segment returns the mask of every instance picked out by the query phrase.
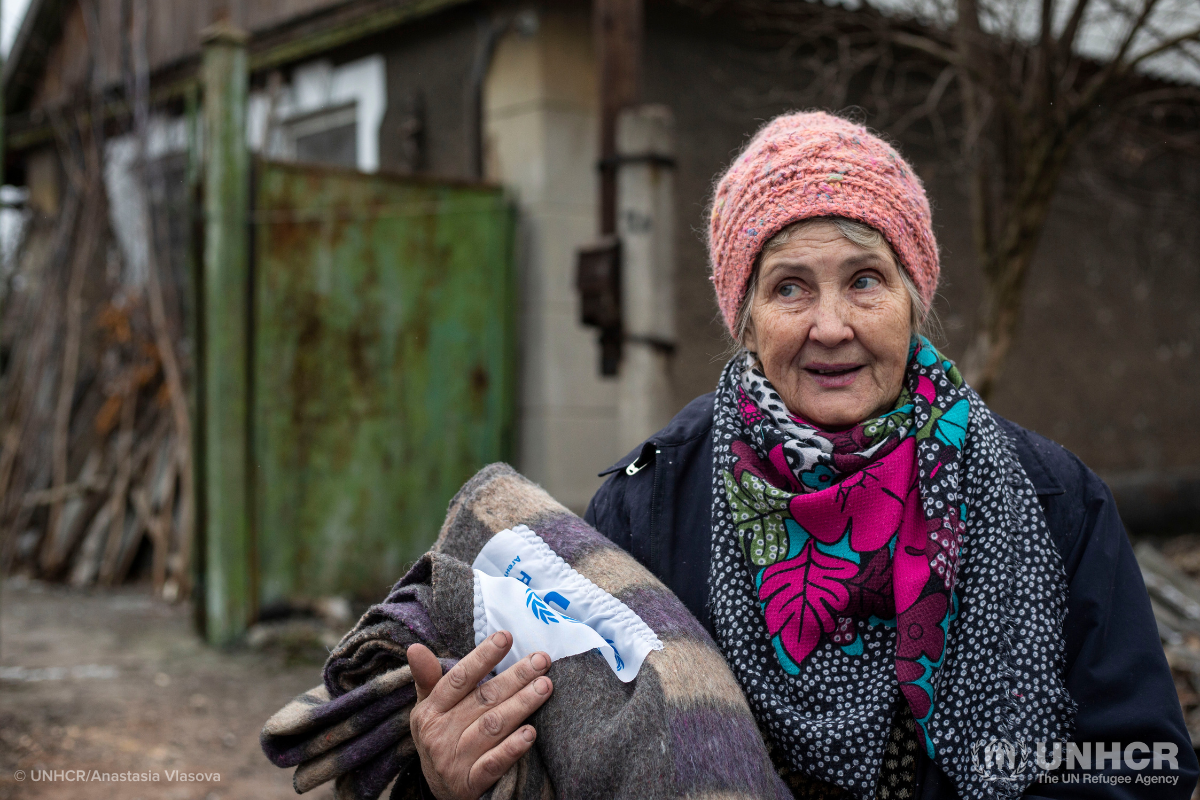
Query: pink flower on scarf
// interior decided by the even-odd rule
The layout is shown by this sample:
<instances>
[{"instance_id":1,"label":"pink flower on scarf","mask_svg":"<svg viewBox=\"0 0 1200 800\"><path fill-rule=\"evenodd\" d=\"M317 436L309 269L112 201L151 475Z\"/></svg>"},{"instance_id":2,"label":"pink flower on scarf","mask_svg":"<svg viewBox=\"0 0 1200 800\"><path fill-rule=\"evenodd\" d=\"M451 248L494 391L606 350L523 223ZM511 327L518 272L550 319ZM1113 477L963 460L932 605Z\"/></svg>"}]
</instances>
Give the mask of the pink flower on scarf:
<instances>
[{"instance_id":1,"label":"pink flower on scarf","mask_svg":"<svg viewBox=\"0 0 1200 800\"><path fill-rule=\"evenodd\" d=\"M940 592L926 595L904 612L898 615L897 626L898 637L897 650L897 658L915 661L923 655L933 663L940 659L945 645L945 636L941 624L946 616L948 604L946 595Z\"/></svg>"},{"instance_id":2,"label":"pink flower on scarf","mask_svg":"<svg viewBox=\"0 0 1200 800\"><path fill-rule=\"evenodd\" d=\"M921 375L917 381L916 393L922 397L931 404L935 403L936 395L936 389L933 383L928 377Z\"/></svg>"},{"instance_id":3,"label":"pink flower on scarf","mask_svg":"<svg viewBox=\"0 0 1200 800\"><path fill-rule=\"evenodd\" d=\"M850 599L850 592L844 582L854 577L859 568L852 562L822 553L811 539L795 558L766 567L759 592L769 633L772 637L778 636L786 652L797 663L802 662L819 644L823 634L833 633L839 617L843 616Z\"/></svg>"},{"instance_id":4,"label":"pink flower on scarf","mask_svg":"<svg viewBox=\"0 0 1200 800\"><path fill-rule=\"evenodd\" d=\"M945 631L942 625L947 615L948 605L947 596L940 592L935 592L922 598L904 613L897 616L897 649L896 674L902 692L918 720L925 718L932 705L932 698L919 684L932 668L925 666L940 663L945 649ZM923 657L927 664L919 663Z\"/></svg>"},{"instance_id":5,"label":"pink flower on scarf","mask_svg":"<svg viewBox=\"0 0 1200 800\"><path fill-rule=\"evenodd\" d=\"M919 519L921 512L914 479L915 441L910 437L889 454L849 476L839 484L820 491L797 495L790 500L789 509L792 516L804 529L821 542L829 544L840 540L849 526L851 533L850 547L857 553L872 552L886 546L902 525L911 522L913 507ZM923 520L917 532L918 539L924 531Z\"/></svg>"},{"instance_id":6,"label":"pink flower on scarf","mask_svg":"<svg viewBox=\"0 0 1200 800\"><path fill-rule=\"evenodd\" d=\"M902 526L894 557L894 582L896 609L898 614L905 611L916 602L928 581L931 570L928 556L925 551L924 520L918 505L916 512L909 511L907 515L910 523Z\"/></svg>"},{"instance_id":7,"label":"pink flower on scarf","mask_svg":"<svg viewBox=\"0 0 1200 800\"><path fill-rule=\"evenodd\" d=\"M771 451L769 463L761 460L750 445L740 441L736 441L731 444L731 450L736 457L734 469L734 480L740 484L743 472L749 472L773 487L783 488L792 491L803 491L802 487L786 464L782 445L777 446Z\"/></svg>"}]
</instances>

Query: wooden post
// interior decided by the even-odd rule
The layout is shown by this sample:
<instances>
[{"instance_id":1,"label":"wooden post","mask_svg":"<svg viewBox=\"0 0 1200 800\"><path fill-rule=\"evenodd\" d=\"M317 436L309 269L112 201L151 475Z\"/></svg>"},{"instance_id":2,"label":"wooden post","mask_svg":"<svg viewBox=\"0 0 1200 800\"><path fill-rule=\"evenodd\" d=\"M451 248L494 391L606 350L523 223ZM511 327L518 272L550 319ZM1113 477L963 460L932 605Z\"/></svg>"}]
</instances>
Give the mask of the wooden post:
<instances>
[{"instance_id":1,"label":"wooden post","mask_svg":"<svg viewBox=\"0 0 1200 800\"><path fill-rule=\"evenodd\" d=\"M0 188L4 183L5 164L7 155L6 144L4 134L5 98L3 88L3 84L0 84ZM0 74L3 74L3 69L5 60L2 53L0 53ZM2 594L3 588L3 574L0 570L0 594Z\"/></svg>"},{"instance_id":2,"label":"wooden post","mask_svg":"<svg viewBox=\"0 0 1200 800\"><path fill-rule=\"evenodd\" d=\"M185 112L187 128L187 163L186 244L190 302L186 312L193 349L193 379L189 382L188 397L193 422L191 443L193 487L191 542L181 542L180 596L192 600L192 618L196 629L202 636L206 635L205 563L206 559L206 470L204 458L205 425L206 420L203 385L203 367L205 363L203 243L205 235L205 221L203 215L203 179L204 157L202 150L202 76L197 76L197 80L188 88L185 97Z\"/></svg>"},{"instance_id":3,"label":"wooden post","mask_svg":"<svg viewBox=\"0 0 1200 800\"><path fill-rule=\"evenodd\" d=\"M220 22L203 32L204 215L205 219L202 274L203 358L200 373L203 396L203 507L205 554L205 629L208 642L222 646L234 642L245 630L253 614L253 582L249 482L249 421L250 285L248 244L249 156L245 139L248 80L245 32Z\"/></svg>"},{"instance_id":4,"label":"wooden post","mask_svg":"<svg viewBox=\"0 0 1200 800\"><path fill-rule=\"evenodd\" d=\"M639 102L641 83L641 63L644 19L643 0L595 0L593 26L599 65L601 126L600 135L601 203L600 236L616 234L617 182L616 177L619 164L617 149L617 121L620 111Z\"/></svg>"}]
</instances>

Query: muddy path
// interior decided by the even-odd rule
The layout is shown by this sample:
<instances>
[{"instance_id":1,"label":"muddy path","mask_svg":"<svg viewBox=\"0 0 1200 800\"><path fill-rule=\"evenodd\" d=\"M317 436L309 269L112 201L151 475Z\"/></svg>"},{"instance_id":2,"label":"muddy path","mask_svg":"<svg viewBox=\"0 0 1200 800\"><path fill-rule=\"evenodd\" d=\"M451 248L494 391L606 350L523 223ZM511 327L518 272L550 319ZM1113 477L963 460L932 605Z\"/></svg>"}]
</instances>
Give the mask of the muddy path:
<instances>
[{"instance_id":1,"label":"muddy path","mask_svg":"<svg viewBox=\"0 0 1200 800\"><path fill-rule=\"evenodd\" d=\"M264 721L291 698L320 682L320 656L297 657L275 652L221 652L207 647L193 634L187 605L169 605L140 588L88 592L6 579L0 598L0 800L76 800L98 798L123 800L271 800L297 797L291 785L291 772L271 766L259 751L258 733ZM330 800L334 794L330 783L305 796L317 800Z\"/></svg>"}]
</instances>

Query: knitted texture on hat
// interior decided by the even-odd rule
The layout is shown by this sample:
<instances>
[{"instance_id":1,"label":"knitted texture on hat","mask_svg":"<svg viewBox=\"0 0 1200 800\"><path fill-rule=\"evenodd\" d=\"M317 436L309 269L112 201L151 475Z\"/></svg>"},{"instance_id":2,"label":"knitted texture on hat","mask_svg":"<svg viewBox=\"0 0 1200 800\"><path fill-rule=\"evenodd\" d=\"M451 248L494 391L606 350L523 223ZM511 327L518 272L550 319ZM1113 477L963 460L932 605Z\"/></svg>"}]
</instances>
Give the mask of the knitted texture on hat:
<instances>
[{"instance_id":1,"label":"knitted texture on hat","mask_svg":"<svg viewBox=\"0 0 1200 800\"><path fill-rule=\"evenodd\" d=\"M940 273L938 251L932 228L930 207L921 181L896 150L863 127L823 112L806 112L778 116L759 131L718 182L712 205L709 232L709 254L719 307L731 334L759 251L769 239L789 224L812 217L839 216L865 223L884 235L928 306L932 301Z\"/></svg>"}]
</instances>

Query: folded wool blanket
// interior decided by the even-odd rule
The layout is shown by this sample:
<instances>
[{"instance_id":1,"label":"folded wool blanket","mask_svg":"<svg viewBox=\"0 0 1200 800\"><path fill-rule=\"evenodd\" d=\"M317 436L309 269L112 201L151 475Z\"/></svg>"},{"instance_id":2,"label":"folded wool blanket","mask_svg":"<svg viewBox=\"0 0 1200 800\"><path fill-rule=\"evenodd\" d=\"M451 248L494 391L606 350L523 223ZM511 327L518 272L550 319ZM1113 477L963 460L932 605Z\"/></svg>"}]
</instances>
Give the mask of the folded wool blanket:
<instances>
[{"instance_id":1,"label":"folded wool blanket","mask_svg":"<svg viewBox=\"0 0 1200 800\"><path fill-rule=\"evenodd\" d=\"M534 747L485 795L495 800L557 798L789 798L793 796L776 773L747 702L712 639L676 597L636 561L507 465L495 464L481 470L455 495L436 543L380 604L372 607L329 655L323 685L297 698L269 720L261 735L264 752L278 767L298 766L293 783L299 793L334 779L339 800L374 800L397 775L391 799L416 797L419 764L407 725L415 694L404 653L411 643L426 643L448 667L475 647L475 579L470 566L493 534L525 524L571 568L626 605L653 631L663 646L648 653L635 680L624 684L596 650L554 661L549 671L556 692L530 719L539 734Z\"/></svg>"}]
</instances>

